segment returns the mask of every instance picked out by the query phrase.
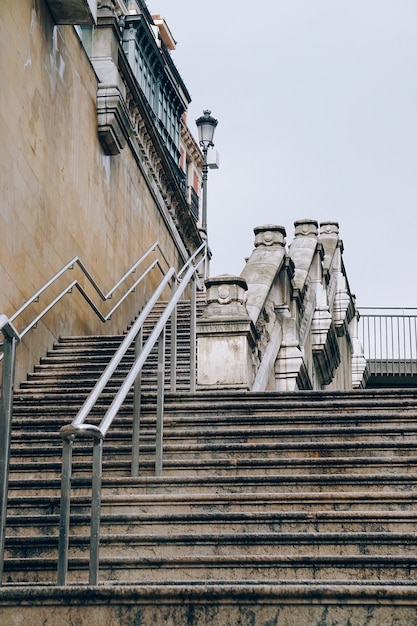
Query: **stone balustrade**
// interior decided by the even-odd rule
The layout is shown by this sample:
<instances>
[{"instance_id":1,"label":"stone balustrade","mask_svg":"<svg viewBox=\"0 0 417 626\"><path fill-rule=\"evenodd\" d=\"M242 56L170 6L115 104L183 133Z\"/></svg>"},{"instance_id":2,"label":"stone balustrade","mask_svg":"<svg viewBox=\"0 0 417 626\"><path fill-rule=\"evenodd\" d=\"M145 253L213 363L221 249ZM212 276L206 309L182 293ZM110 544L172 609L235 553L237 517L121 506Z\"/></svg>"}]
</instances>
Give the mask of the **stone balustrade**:
<instances>
[{"instance_id":1,"label":"stone balustrade","mask_svg":"<svg viewBox=\"0 0 417 626\"><path fill-rule=\"evenodd\" d=\"M266 225L255 228L255 247L240 276L220 276L207 281L207 307L198 324L198 385L199 389L216 388L243 388L259 391L269 389L292 391L299 389L347 389L363 386L366 365L357 335L355 301L350 291L342 260L343 245L339 237L339 225L335 222L322 222L318 231L318 223L313 220L300 220L295 223L294 239L286 252L286 232L284 226Z\"/></svg>"}]
</instances>

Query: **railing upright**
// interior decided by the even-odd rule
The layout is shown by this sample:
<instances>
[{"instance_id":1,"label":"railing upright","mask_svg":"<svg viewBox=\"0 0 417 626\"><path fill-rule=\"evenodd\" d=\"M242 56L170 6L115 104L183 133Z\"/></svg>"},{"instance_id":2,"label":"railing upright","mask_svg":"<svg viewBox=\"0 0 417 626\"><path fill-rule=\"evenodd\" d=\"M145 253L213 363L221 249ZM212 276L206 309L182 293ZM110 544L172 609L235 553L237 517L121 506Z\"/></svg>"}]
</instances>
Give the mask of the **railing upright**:
<instances>
[{"instance_id":1,"label":"railing upright","mask_svg":"<svg viewBox=\"0 0 417 626\"><path fill-rule=\"evenodd\" d=\"M196 345L196 316L197 318L196 309L196 281L194 277L191 280L190 288L191 292L190 303L191 301L190 312L190 392L193 393L195 392L196 384L196 351L195 353Z\"/></svg>"},{"instance_id":2,"label":"railing upright","mask_svg":"<svg viewBox=\"0 0 417 626\"><path fill-rule=\"evenodd\" d=\"M171 315L171 333L170 356L170 389L171 393L176 392L177 384L177 326L178 322L177 307L175 307ZM173 281L172 288L172 296L174 296L177 286L176 281Z\"/></svg>"},{"instance_id":3,"label":"railing upright","mask_svg":"<svg viewBox=\"0 0 417 626\"><path fill-rule=\"evenodd\" d=\"M157 400L156 423L156 445L155 468L155 474L158 478L162 475L163 461L163 429L164 407L164 396L165 374L165 328L164 328L158 338L158 359L157 382Z\"/></svg>"},{"instance_id":4,"label":"railing upright","mask_svg":"<svg viewBox=\"0 0 417 626\"><path fill-rule=\"evenodd\" d=\"M0 316L0 326L4 339L1 389L0 410L0 510L0 586L2 583L2 579L4 560L4 551L7 505L10 450L13 398L15 365L16 359L16 348L19 340L19 336L17 332L9 322L5 316Z\"/></svg>"},{"instance_id":5,"label":"railing upright","mask_svg":"<svg viewBox=\"0 0 417 626\"><path fill-rule=\"evenodd\" d=\"M66 585L67 579L67 570L69 543L70 507L70 494L71 482L73 437L69 437L63 440L61 480L61 497L60 510L59 533L58 571L57 578L57 583L60 587Z\"/></svg>"},{"instance_id":6,"label":"railing upright","mask_svg":"<svg viewBox=\"0 0 417 626\"><path fill-rule=\"evenodd\" d=\"M139 475L139 463L140 457L139 453L140 445L140 424L141 402L141 390L142 372L140 371L134 383L133 414L132 441L132 450L131 473L132 478ZM135 339L135 361L139 358L143 345L143 330L141 327Z\"/></svg>"},{"instance_id":7,"label":"railing upright","mask_svg":"<svg viewBox=\"0 0 417 626\"><path fill-rule=\"evenodd\" d=\"M92 498L91 509L90 544L89 585L97 585L98 581L99 561L100 528L101 506L102 467L103 440L102 435L94 437L93 452Z\"/></svg>"}]
</instances>

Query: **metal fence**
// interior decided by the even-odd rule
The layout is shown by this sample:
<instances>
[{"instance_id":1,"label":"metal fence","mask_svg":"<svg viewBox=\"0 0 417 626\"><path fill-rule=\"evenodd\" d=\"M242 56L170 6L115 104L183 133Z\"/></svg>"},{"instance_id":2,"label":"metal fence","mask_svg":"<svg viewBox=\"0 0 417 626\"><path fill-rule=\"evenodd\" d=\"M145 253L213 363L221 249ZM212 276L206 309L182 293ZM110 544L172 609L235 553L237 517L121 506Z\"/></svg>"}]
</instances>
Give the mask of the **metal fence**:
<instances>
[{"instance_id":1,"label":"metal fence","mask_svg":"<svg viewBox=\"0 0 417 626\"><path fill-rule=\"evenodd\" d=\"M360 319L358 327L359 336L371 374L403 376L417 375L417 308L367 308L360 309Z\"/></svg>"}]
</instances>

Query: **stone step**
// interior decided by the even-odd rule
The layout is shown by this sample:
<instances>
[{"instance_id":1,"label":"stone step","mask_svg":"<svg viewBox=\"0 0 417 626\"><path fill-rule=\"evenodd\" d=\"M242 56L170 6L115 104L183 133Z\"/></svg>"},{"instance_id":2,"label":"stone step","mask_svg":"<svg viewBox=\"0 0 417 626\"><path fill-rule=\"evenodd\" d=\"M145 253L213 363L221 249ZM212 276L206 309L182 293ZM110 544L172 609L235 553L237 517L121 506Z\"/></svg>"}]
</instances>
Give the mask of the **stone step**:
<instances>
[{"instance_id":1,"label":"stone step","mask_svg":"<svg viewBox=\"0 0 417 626\"><path fill-rule=\"evenodd\" d=\"M233 559L237 557L248 558L252 556L272 558L293 557L337 557L384 556L388 554L393 558L410 558L417 564L415 549L417 532L353 532L345 530L341 532L312 532L252 531L238 532L210 532L206 529L198 534L186 532L156 535L133 532L130 528L121 534L108 534L103 530L100 534L100 559L135 556L144 559L201 559L203 563L207 558L220 557ZM38 556L44 558L56 558L57 552L58 535L29 534L22 536L8 537L5 544L5 559L28 559ZM89 549L90 539L88 534L72 534L69 539L69 548L72 559L82 557Z\"/></svg>"},{"instance_id":2,"label":"stone step","mask_svg":"<svg viewBox=\"0 0 417 626\"><path fill-rule=\"evenodd\" d=\"M88 354L76 360L60 360L55 366L54 362L42 364L42 370L38 369L26 382L22 382L20 389L33 387L34 388L44 380L50 380L51 384L64 380L70 380L74 378L81 383L86 378L99 377L104 371L110 361L110 357L93 363ZM114 375L120 377L127 374L130 370L133 364L133 358L124 361L119 365ZM180 369L189 369L189 358L185 351L182 353L177 353L177 367ZM144 365L143 372L148 374L153 371L157 363L157 356L151 354ZM170 355L167 354L165 369L169 371L170 365Z\"/></svg>"},{"instance_id":3,"label":"stone step","mask_svg":"<svg viewBox=\"0 0 417 626\"><path fill-rule=\"evenodd\" d=\"M312 465L330 462L339 463L352 462L352 457L357 464L380 463L409 463L413 465L417 460L415 453L417 449L417 442L414 438L406 441L402 440L345 441L342 446L340 441L298 441L242 442L236 441L222 444L218 442L204 441L204 436L185 444L179 443L175 435L171 437L167 434L164 440L164 457L167 461L179 458L184 462L228 460L236 462L262 458L270 464L274 462L304 463L310 460ZM47 436L42 433L36 433L30 437L23 434L13 437L14 453L12 459L18 462L37 462L41 458L51 461L61 457L62 441L55 430ZM132 449L131 434L120 430L103 443L104 460L125 460L130 458ZM141 432L140 452L144 459L153 457L155 453L155 430L145 429ZM90 456L92 444L80 439L73 447L73 456L79 460L84 456Z\"/></svg>"},{"instance_id":4,"label":"stone step","mask_svg":"<svg viewBox=\"0 0 417 626\"><path fill-rule=\"evenodd\" d=\"M104 491L101 502L102 516L134 514L139 516L149 514L168 519L170 515L196 515L212 513L238 515L247 514L251 516L264 515L305 515L313 521L318 517L329 515L340 516L347 519L360 515L369 521L375 516L415 516L415 503L417 496L417 490L405 491L381 491L375 492L355 490L342 492L328 490L324 492L317 491L291 492L214 492L210 490L187 493L148 493L138 489L127 492L120 489L113 493ZM47 494L25 495L15 491L11 493L8 502L8 511L10 515L53 515L58 513L60 502L60 492L54 488ZM71 498L72 512L89 515L91 506L91 497L89 489L84 489L84 495L74 491Z\"/></svg>"},{"instance_id":5,"label":"stone step","mask_svg":"<svg viewBox=\"0 0 417 626\"><path fill-rule=\"evenodd\" d=\"M371 587L385 581L386 585L415 582L417 567L415 514L417 487L417 427L416 412L417 390L345 392L250 393L226 391L183 393L188 370L186 331L189 323L185 317L179 325L178 374L180 394L166 393L164 425L164 476L154 476L156 398L152 381L157 365L154 351L143 374L141 418L141 462L139 478L130 478L132 394L128 398L104 441L103 487L101 513L100 582L152 585L176 583L179 589L189 581L213 585L292 584L347 586L360 582ZM105 338L62 338L16 393L7 524L5 580L9 585L52 583L56 580L60 495L61 450L60 427L70 422L123 338L119 335ZM71 497L70 582L84 586L88 580L88 571L91 494L91 441L75 440ZM119 382L134 360L131 349L91 416L91 424L101 420Z\"/></svg>"},{"instance_id":6,"label":"stone step","mask_svg":"<svg viewBox=\"0 0 417 626\"><path fill-rule=\"evenodd\" d=\"M42 357L41 362L43 364L50 362L54 363L58 361L66 362L67 360L76 361L80 358L88 357L95 361L99 361L104 357L113 355L122 342L123 338L118 342L106 342L87 344L70 343L64 344L55 344L53 348L47 351L46 356ZM189 330L187 335L187 328L185 327L177 334L177 347L184 352L189 346ZM133 358L135 346L133 344L126 350L125 358ZM168 347L170 344L170 334L166 334L166 338Z\"/></svg>"},{"instance_id":7,"label":"stone step","mask_svg":"<svg viewBox=\"0 0 417 626\"><path fill-rule=\"evenodd\" d=\"M164 477L173 476L177 479L188 476L200 478L227 477L231 475L234 477L250 475L254 477L271 476L288 476L289 471L307 475L327 474L351 477L373 475L378 474L385 477L412 476L416 474L417 457L356 457L353 465L351 457L309 458L262 458L222 457L211 459L194 458L194 461L174 458L167 454L164 459ZM53 478L60 475L61 467L61 457L57 457L55 461L36 460L22 462L12 458L10 466L14 479L35 478ZM131 456L124 458L105 458L103 462L103 476L130 476ZM91 475L92 465L91 457L78 458L74 457L72 467L73 476ZM140 460L140 474L151 475L155 472L155 457L150 455Z\"/></svg>"},{"instance_id":8,"label":"stone step","mask_svg":"<svg viewBox=\"0 0 417 626\"><path fill-rule=\"evenodd\" d=\"M389 583L396 581L412 582L415 586L417 577L417 557L413 556L348 555L344 556L336 555L273 555L223 556L217 555L203 558L193 557L161 558L150 556L145 558L138 555L125 554L119 557L104 557L100 559L99 579L101 583L119 583L132 584L139 580L144 584L153 583L166 584L181 583L206 584L244 581L248 583L275 583L278 579L285 583L316 582L358 583L362 581L366 585ZM25 567L22 572L22 558L9 558L5 564L4 575L7 583L52 583L56 581L57 562L56 558L33 557L25 560ZM68 583L86 583L88 579L88 571L89 561L87 556L70 558L69 562Z\"/></svg>"},{"instance_id":9,"label":"stone step","mask_svg":"<svg viewBox=\"0 0 417 626\"><path fill-rule=\"evenodd\" d=\"M80 398L91 392L100 377L96 378L84 378L79 380L41 381L34 386L32 384L26 385L22 385L18 392L18 396L20 400L28 398L29 404L34 398L48 402L59 402L59 399L72 394L76 399ZM110 379L105 388L104 394L112 393L114 397L130 370L129 368L123 375L118 375ZM144 392L149 391L156 391L156 368L154 372L143 371L141 382ZM178 367L176 372L177 390L178 392L178 385L184 387L185 391L189 390L190 384L189 372L183 367ZM166 388L169 392L170 377L168 368L165 373Z\"/></svg>"},{"instance_id":10,"label":"stone step","mask_svg":"<svg viewBox=\"0 0 417 626\"><path fill-rule=\"evenodd\" d=\"M161 477L151 475L135 478L103 475L103 495L109 495L113 489L115 493L134 494L140 490L144 493L171 493L186 494L204 492L217 492L236 493L250 491L254 493L275 492L291 492L300 493L312 491L346 491L372 489L381 493L390 492L394 489L409 491L415 490L417 485L417 476L412 473L368 473L364 474L342 473L315 473L299 472L298 474L284 473L278 474L272 472L266 475L241 474L237 475L207 475L199 476L186 474L180 475L168 474ZM28 494L33 490L40 495L50 494L55 495L59 493L60 480L52 477L40 477L14 478L12 473L9 483L9 493L15 497L17 493ZM73 489L82 493L89 490L91 485L91 476L77 475L72 480Z\"/></svg>"},{"instance_id":11,"label":"stone step","mask_svg":"<svg viewBox=\"0 0 417 626\"><path fill-rule=\"evenodd\" d=\"M304 420L277 419L273 416L258 416L254 419L239 415L214 417L209 415L177 416L170 412L168 405L164 420L164 432L167 443L175 441L186 446L184 442L189 441L191 446L198 442L219 446L223 445L235 447L244 444L281 446L290 448L299 445L336 446L344 442L352 447L357 444L359 449L363 447L399 445L412 446L417 438L417 424L410 425L395 421L372 425L358 418L356 425L345 420L315 423L315 417ZM45 405L34 402L30 410L20 405L17 398L15 416L13 422L16 441L28 438L32 441L36 434L41 438L55 438L61 427L71 419L77 409L77 404L57 405ZM107 441L130 437L129 429L132 424L132 403L126 402L115 419L113 427L109 432ZM141 419L142 433L146 435L154 430L156 407L142 402L141 407ZM91 417L92 424L102 417L111 397L106 393L102 403L98 404ZM37 417L40 408L42 416L42 421Z\"/></svg>"},{"instance_id":12,"label":"stone step","mask_svg":"<svg viewBox=\"0 0 417 626\"><path fill-rule=\"evenodd\" d=\"M103 362L101 367L88 368L84 370L84 366L80 367L78 363L72 363L61 368L56 367L46 368L29 376L27 380L22 382L20 386L20 390L36 390L39 386L48 384L52 387L63 384L71 385L72 387L77 384L82 385L90 384L90 381L96 382L103 372L107 364ZM118 367L110 380L116 380L121 381L130 370L133 364L133 359L122 363ZM186 355L177 355L177 366L176 371L181 372L189 377L189 357ZM143 375L149 376L154 373L154 370L157 365L157 358L150 356L143 370ZM165 368L166 372L170 372L170 363L168 358Z\"/></svg>"},{"instance_id":13,"label":"stone step","mask_svg":"<svg viewBox=\"0 0 417 626\"><path fill-rule=\"evenodd\" d=\"M125 624L191 624L195 626L205 626L209 624L266 626L274 624L288 626L333 626L338 625L364 626L394 626L415 624L417 617L417 609L413 598L417 597L417 586L411 582L363 583L335 581L330 582L296 581L290 583L282 581L270 581L266 584L239 580L226 583L205 581L201 584L195 583L152 584L106 585L91 586L83 584L64 587L52 587L48 585L4 587L0 590L0 611L5 624L15 624L17 615L26 626L37 626L41 623L47 624L52 613L56 624L67 624L69 611L72 624L95 624L99 618L103 624L119 624L121 614Z\"/></svg>"},{"instance_id":14,"label":"stone step","mask_svg":"<svg viewBox=\"0 0 417 626\"><path fill-rule=\"evenodd\" d=\"M101 533L110 535L134 533L145 533L154 537L185 533L197 535L206 532L217 534L223 532L233 533L258 532L308 533L313 531L317 533L342 532L361 533L415 533L416 529L414 513L405 511L349 510L326 511L322 510L311 511L297 510L274 511L273 505L266 510L256 510L256 503L247 504L244 511L230 511L231 504L226 512L221 505L213 504L208 511L203 507L198 511L193 510L191 503L187 512L173 512L180 506L179 502L163 507L138 503L134 506L131 502L119 503L115 502L115 513L111 506L104 504L102 509L108 512L101 514ZM15 513L10 513L12 508L9 504L8 527L9 537L36 535L40 527L45 534L57 536L59 521L58 513L45 513L37 502L31 514L27 505L24 515L18 505L14 509ZM70 526L72 535L84 534L88 535L91 521L89 501L72 507ZM45 508L53 509L49 501ZM180 507L184 508L184 501ZM55 508L59 506L57 501Z\"/></svg>"},{"instance_id":15,"label":"stone step","mask_svg":"<svg viewBox=\"0 0 417 626\"><path fill-rule=\"evenodd\" d=\"M317 415L316 422L320 419L343 419L355 422L356 413L364 417L369 414L368 421L371 423L380 417L404 421L416 422L416 408L417 396L411 399L400 409L396 409L389 397L385 403L382 396L379 404L375 402L373 396L369 397L364 393L364 398L360 402L355 394L346 396L345 400L338 397L333 398L329 393L329 401L313 396L321 392L310 392L314 395L303 396L303 392L299 392L303 399L297 398L298 394L284 394L247 392L246 394L236 393L230 393L226 395L222 392L210 393L200 391L196 393L168 394L166 401L171 410L184 415L189 414L219 416L238 414L271 415L284 418L289 422L302 416L312 417ZM150 394L146 399L151 403L155 400ZM16 395L20 394L17 389Z\"/></svg>"}]
</instances>

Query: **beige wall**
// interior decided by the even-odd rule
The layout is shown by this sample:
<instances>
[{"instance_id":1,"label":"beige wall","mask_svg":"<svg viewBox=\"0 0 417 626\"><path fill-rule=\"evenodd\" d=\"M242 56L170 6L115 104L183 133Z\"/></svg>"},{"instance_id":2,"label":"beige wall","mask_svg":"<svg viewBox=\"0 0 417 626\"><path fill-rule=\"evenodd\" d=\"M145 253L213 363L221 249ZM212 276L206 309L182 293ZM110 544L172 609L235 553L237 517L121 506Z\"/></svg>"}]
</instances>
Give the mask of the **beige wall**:
<instances>
[{"instance_id":1,"label":"beige wall","mask_svg":"<svg viewBox=\"0 0 417 626\"><path fill-rule=\"evenodd\" d=\"M10 316L58 270L77 254L106 293L157 238L173 264L178 264L178 253L154 200L128 146L117 156L106 156L98 140L96 106L97 78L72 25L55 27L44 0L1 0L0 5L0 172L1 194L0 230L0 312ZM106 326L89 313L79 294L66 295L65 301L50 313L34 332L28 334L19 350L18 380L30 369L56 337L63 334L120 332L134 316L143 298L140 290ZM76 278L85 283L82 273L76 269L60 280L57 291ZM99 305L107 313L113 301ZM21 331L26 318L15 321Z\"/></svg>"}]
</instances>

